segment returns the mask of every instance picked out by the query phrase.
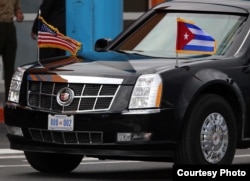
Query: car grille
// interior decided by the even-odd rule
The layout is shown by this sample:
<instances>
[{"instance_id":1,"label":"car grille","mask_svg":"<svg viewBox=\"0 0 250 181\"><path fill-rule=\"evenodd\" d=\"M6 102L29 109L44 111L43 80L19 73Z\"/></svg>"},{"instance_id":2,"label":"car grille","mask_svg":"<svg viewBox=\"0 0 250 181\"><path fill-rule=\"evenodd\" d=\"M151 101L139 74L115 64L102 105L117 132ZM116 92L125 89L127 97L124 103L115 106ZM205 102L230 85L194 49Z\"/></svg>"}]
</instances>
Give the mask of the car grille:
<instances>
[{"instance_id":1,"label":"car grille","mask_svg":"<svg viewBox=\"0 0 250 181\"><path fill-rule=\"evenodd\" d=\"M63 83L44 82L32 81L28 81L28 106L41 109L46 110L64 113L77 112L94 111L105 110L109 110L112 104L116 94L120 87L119 85L101 84L95 84ZM68 105L59 105L57 99L57 95L59 91L65 87L69 88L74 91L74 97L72 102Z\"/></svg>"},{"instance_id":2,"label":"car grille","mask_svg":"<svg viewBox=\"0 0 250 181\"><path fill-rule=\"evenodd\" d=\"M78 144L76 145L83 144L98 144L103 143L103 133L101 132L91 132L73 131L69 132L63 131L57 131L45 130L30 128L32 129L29 129L30 134L33 140L36 141L43 142L61 144Z\"/></svg>"}]
</instances>

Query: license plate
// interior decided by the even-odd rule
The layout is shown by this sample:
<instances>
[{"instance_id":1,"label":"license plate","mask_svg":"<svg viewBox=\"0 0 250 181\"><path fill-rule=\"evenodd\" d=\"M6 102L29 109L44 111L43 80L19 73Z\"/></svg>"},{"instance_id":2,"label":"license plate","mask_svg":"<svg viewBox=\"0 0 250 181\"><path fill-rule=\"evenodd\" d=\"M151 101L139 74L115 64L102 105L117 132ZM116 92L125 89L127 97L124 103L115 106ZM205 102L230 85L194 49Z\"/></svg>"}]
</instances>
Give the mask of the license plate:
<instances>
[{"instance_id":1,"label":"license plate","mask_svg":"<svg viewBox=\"0 0 250 181\"><path fill-rule=\"evenodd\" d=\"M65 115L50 115L49 113L48 118L48 130L57 130L72 131L74 127L74 118L72 114L71 116Z\"/></svg>"}]
</instances>

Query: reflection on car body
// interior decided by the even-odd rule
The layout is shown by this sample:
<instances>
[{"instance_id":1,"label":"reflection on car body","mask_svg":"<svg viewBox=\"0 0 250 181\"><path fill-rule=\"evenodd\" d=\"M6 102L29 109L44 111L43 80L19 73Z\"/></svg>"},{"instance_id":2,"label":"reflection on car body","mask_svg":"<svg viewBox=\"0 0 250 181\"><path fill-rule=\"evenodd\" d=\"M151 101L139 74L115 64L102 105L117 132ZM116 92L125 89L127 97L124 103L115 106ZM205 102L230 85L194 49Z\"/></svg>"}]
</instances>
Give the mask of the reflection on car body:
<instances>
[{"instance_id":1,"label":"reflection on car body","mask_svg":"<svg viewBox=\"0 0 250 181\"><path fill-rule=\"evenodd\" d=\"M101 158L167 161L177 164L231 164L237 148L250 148L250 115L248 110L250 105L250 76L249 72L250 54L249 32L250 26L250 3L246 1L219 1L200 2L196 0L192 1L181 1L177 0L161 4L145 13L134 23L112 41L104 43L105 47L101 47L102 43L98 43L98 52L85 52L77 57L56 57L49 60L41 60L42 65L35 63L22 66L17 69L13 77L9 93L9 98L4 107L5 120L12 149L23 150L28 161L35 169L45 172L61 172L70 171L77 167L84 155ZM177 22L178 17L189 20L213 37L216 42L216 50L215 54L199 53L188 54L176 52ZM65 58L72 60L65 65Z\"/></svg>"}]
</instances>

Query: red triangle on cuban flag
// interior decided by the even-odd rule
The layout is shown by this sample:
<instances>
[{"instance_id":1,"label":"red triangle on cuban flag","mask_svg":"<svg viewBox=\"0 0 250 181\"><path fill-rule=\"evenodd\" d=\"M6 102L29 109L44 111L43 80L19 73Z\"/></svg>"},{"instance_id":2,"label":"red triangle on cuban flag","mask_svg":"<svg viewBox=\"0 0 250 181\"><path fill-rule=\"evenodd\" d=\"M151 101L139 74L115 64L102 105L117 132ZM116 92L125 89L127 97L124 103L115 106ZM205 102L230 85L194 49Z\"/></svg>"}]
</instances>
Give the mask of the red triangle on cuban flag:
<instances>
[{"instance_id":1,"label":"red triangle on cuban flag","mask_svg":"<svg viewBox=\"0 0 250 181\"><path fill-rule=\"evenodd\" d=\"M177 39L176 48L177 52L179 50L183 50L186 44L190 42L193 38L194 40L195 35L189 30L185 24L186 23L180 20L182 19L178 19L181 21L177 21Z\"/></svg>"}]
</instances>

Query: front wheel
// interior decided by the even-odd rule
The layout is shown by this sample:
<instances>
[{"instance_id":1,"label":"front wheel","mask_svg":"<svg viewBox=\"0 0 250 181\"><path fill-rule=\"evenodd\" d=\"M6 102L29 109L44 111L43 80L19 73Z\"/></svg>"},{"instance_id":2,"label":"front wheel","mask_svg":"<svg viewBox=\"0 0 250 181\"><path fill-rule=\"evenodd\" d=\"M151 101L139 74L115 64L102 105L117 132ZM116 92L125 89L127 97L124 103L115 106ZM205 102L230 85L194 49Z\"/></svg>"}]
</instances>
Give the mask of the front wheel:
<instances>
[{"instance_id":1,"label":"front wheel","mask_svg":"<svg viewBox=\"0 0 250 181\"><path fill-rule=\"evenodd\" d=\"M27 160L32 167L37 170L41 172L54 173L62 173L69 172L73 170L79 165L83 158L83 156L81 155L58 154L52 153L45 153L33 152L25 151L24 153Z\"/></svg>"},{"instance_id":2,"label":"front wheel","mask_svg":"<svg viewBox=\"0 0 250 181\"><path fill-rule=\"evenodd\" d=\"M237 133L235 117L231 108L227 101L220 96L212 94L207 94L200 97L196 102L190 111L183 127L183 131L179 142L177 147L175 159L175 164L200 164L204 165L209 164L231 164L233 160L236 148Z\"/></svg>"}]
</instances>

